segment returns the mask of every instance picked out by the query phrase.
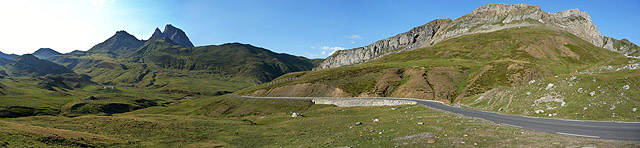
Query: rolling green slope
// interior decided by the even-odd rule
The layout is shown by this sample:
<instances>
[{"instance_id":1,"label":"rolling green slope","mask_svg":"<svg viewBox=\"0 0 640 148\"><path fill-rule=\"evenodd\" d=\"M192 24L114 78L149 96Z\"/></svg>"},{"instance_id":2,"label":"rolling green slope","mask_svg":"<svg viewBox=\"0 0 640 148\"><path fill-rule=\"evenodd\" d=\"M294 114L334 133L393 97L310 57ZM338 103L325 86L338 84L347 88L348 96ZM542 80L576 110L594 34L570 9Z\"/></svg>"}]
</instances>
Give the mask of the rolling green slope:
<instances>
[{"instance_id":1,"label":"rolling green slope","mask_svg":"<svg viewBox=\"0 0 640 148\"><path fill-rule=\"evenodd\" d=\"M567 32L555 28L539 26L506 29L488 33L467 35L444 41L433 46L389 55L364 64L288 74L276 79L276 83L272 83L255 86L239 91L237 94L261 96L348 96L371 97L405 97L438 100L447 103L465 103L495 88L510 87L523 87L532 81L539 81L580 72L609 65L624 65L631 61L621 54L609 51L603 48L597 47ZM300 93L290 93L293 88L302 91L312 90L329 92L324 94ZM602 118L598 120L635 120L635 114L625 114L626 118ZM624 94L633 96L638 95L637 87ZM611 73L611 75L624 75L630 79L634 79L639 76L617 73ZM628 105L637 104L638 99L632 99ZM582 119L576 116L563 116L567 118ZM615 90L609 90L614 94L620 94ZM479 103L474 106L484 106ZM501 107L491 107L496 110ZM532 104L518 104L523 106Z\"/></svg>"}]
</instances>

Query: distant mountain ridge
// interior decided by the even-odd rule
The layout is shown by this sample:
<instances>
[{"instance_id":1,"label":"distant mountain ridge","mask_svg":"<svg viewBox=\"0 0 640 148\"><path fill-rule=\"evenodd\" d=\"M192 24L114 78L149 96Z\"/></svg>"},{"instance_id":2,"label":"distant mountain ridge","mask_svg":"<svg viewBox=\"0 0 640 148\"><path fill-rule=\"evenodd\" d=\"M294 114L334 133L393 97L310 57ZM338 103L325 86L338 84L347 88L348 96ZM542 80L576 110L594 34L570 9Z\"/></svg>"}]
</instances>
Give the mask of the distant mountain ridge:
<instances>
[{"instance_id":1,"label":"distant mountain ridge","mask_svg":"<svg viewBox=\"0 0 640 148\"><path fill-rule=\"evenodd\" d=\"M14 76L43 76L49 74L55 74L72 73L74 72L65 67L56 63L45 60L40 59L33 55L29 54L25 54L12 60L12 61L4 65L8 73L10 73Z\"/></svg>"},{"instance_id":2,"label":"distant mountain ridge","mask_svg":"<svg viewBox=\"0 0 640 148\"><path fill-rule=\"evenodd\" d=\"M39 49L32 54L33 55L39 58L41 58L45 59L51 57L51 56L62 55L62 54L50 48L41 48Z\"/></svg>"},{"instance_id":3,"label":"distant mountain ridge","mask_svg":"<svg viewBox=\"0 0 640 148\"><path fill-rule=\"evenodd\" d=\"M302 57L281 53L276 53L266 49L247 44L233 43L193 47L185 33L181 30L171 25L166 25L164 32L157 28L148 40L141 40L125 31L119 31L108 39L94 46L88 52L76 51L59 56L53 56L50 60L65 66L80 74L86 74L91 77L93 81L107 85L136 85L142 87L149 87L165 89L170 89L181 85L171 81L183 81L180 75L199 78L210 77L232 77L247 81L240 85L247 85L269 81L284 74L291 72L311 70L317 64L319 60L312 60ZM164 79L156 81L156 77L163 77Z\"/></svg>"},{"instance_id":4,"label":"distant mountain ridge","mask_svg":"<svg viewBox=\"0 0 640 148\"><path fill-rule=\"evenodd\" d=\"M504 29L518 27L542 25L555 27L569 32L593 44L593 45L634 57L640 57L640 49L637 45L626 40L619 40L602 36L593 23L588 13L573 9L553 13L543 12L539 6L520 4L510 5L500 4L492 4L478 7L470 13L454 20L446 19L440 19L432 21L424 25L414 28L407 32L399 34L393 37L381 40L367 46L351 49L337 51L326 59L318 66L313 69L322 69L364 63L382 57L391 53L395 53L431 46L445 40L464 35L491 32Z\"/></svg>"},{"instance_id":5,"label":"distant mountain ridge","mask_svg":"<svg viewBox=\"0 0 640 148\"><path fill-rule=\"evenodd\" d=\"M19 55L13 54L6 54L0 51L0 58L6 59L9 60L13 59L17 57L19 57Z\"/></svg>"}]
</instances>

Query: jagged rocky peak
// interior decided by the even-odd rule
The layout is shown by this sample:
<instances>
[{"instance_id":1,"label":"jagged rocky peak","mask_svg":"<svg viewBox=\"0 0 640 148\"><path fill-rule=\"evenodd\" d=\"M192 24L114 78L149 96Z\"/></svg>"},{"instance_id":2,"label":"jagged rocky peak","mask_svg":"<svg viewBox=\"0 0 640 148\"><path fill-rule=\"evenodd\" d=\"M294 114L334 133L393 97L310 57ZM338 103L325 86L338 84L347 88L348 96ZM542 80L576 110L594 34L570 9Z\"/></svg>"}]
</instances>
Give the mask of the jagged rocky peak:
<instances>
[{"instance_id":1,"label":"jagged rocky peak","mask_svg":"<svg viewBox=\"0 0 640 148\"><path fill-rule=\"evenodd\" d=\"M476 8L471 12L452 21L448 19L439 19L413 29L409 31L390 38L384 39L367 46L346 50L337 51L326 59L314 69L319 69L336 67L364 63L382 57L391 53L400 52L430 46L446 40L464 35L480 33L485 33L510 28L528 26L548 26L558 28L571 33L599 47L625 54L625 55L638 57L640 54L636 45L632 43L603 37L600 33L587 12L583 12L578 9L571 9L554 13L543 12L539 6L520 4L509 5L503 4L491 4Z\"/></svg>"},{"instance_id":2,"label":"jagged rocky peak","mask_svg":"<svg viewBox=\"0 0 640 148\"><path fill-rule=\"evenodd\" d=\"M159 28L156 28L153 34L149 39L150 40L153 38L167 38L179 45L191 47L195 47L194 46L187 36L185 32L180 29L175 27L168 23L165 27L163 32L160 31Z\"/></svg>"},{"instance_id":3,"label":"jagged rocky peak","mask_svg":"<svg viewBox=\"0 0 640 148\"><path fill-rule=\"evenodd\" d=\"M33 55L39 58L48 58L52 56L61 55L62 55L62 54L50 48L41 48L39 49L33 53Z\"/></svg>"},{"instance_id":4,"label":"jagged rocky peak","mask_svg":"<svg viewBox=\"0 0 640 148\"><path fill-rule=\"evenodd\" d=\"M160 30L160 29L156 27L155 31L154 32L150 38L150 39L153 38L163 38L164 36Z\"/></svg>"}]
</instances>

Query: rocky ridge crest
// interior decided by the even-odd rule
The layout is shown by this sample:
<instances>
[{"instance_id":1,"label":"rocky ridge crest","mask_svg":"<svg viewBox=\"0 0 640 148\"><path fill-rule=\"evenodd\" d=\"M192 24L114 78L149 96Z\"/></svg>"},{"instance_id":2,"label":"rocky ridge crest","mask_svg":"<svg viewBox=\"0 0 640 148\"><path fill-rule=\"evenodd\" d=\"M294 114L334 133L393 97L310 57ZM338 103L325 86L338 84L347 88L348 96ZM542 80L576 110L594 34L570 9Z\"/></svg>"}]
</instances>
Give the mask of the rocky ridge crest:
<instances>
[{"instance_id":1,"label":"rocky ridge crest","mask_svg":"<svg viewBox=\"0 0 640 148\"><path fill-rule=\"evenodd\" d=\"M577 9L573 9L552 13L545 12L541 10L540 6L536 6L523 4L507 5L503 4L492 4L478 7L470 13L452 21L449 19L440 19L432 21L424 25L414 28L407 32L399 34L393 37L381 40L367 46L352 49L337 51L326 59L314 69L322 69L363 63L394 53L430 46L445 40L464 35L491 32L504 29L517 27L543 25L555 27L569 32L593 44L593 45L624 54L631 57L640 57L640 48L627 40L617 40L610 37L603 37L600 33L587 12L583 12Z\"/></svg>"}]
</instances>

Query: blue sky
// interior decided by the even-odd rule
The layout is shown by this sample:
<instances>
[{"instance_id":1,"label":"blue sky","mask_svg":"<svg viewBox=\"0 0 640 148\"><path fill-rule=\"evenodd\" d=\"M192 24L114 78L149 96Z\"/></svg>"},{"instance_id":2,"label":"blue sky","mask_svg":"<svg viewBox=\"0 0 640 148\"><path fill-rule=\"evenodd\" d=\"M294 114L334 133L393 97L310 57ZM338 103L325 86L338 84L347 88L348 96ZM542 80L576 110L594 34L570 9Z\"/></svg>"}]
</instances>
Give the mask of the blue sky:
<instances>
[{"instance_id":1,"label":"blue sky","mask_svg":"<svg viewBox=\"0 0 640 148\"><path fill-rule=\"evenodd\" d=\"M530 0L526 1L510 0L506 1L492 0L470 1L425 1L383 0L375 1L353 0L262 0L192 0L165 0L161 1L145 0L20 0L20 1L0 1L0 18L4 18L0 26L4 30L0 38L0 52L21 54L30 53L42 47L47 47L64 53L76 50L86 50L110 37L118 30L125 30L141 39L147 39L156 27L163 28L165 24L171 24L184 30L196 46L221 44L232 42L246 43L280 52L312 58L324 58L334 50L356 48L407 31L414 27L422 25L434 19L447 18L455 19L468 13L479 6L495 3L515 4L522 3L541 6L543 11L555 13L563 10L575 8L588 12L602 34L620 39L625 37L635 43L640 43L640 18L640 1L634 0L622 1L552 1Z\"/></svg>"}]
</instances>

